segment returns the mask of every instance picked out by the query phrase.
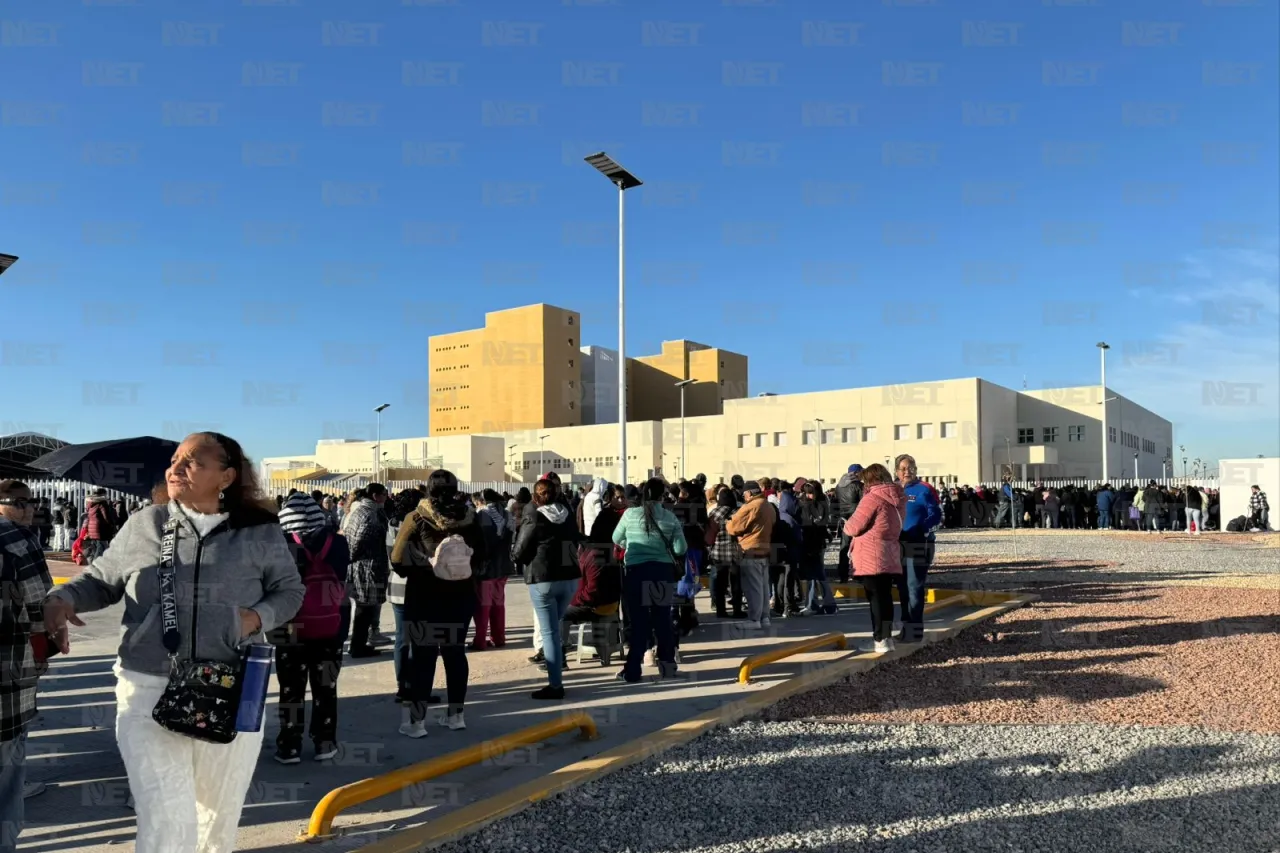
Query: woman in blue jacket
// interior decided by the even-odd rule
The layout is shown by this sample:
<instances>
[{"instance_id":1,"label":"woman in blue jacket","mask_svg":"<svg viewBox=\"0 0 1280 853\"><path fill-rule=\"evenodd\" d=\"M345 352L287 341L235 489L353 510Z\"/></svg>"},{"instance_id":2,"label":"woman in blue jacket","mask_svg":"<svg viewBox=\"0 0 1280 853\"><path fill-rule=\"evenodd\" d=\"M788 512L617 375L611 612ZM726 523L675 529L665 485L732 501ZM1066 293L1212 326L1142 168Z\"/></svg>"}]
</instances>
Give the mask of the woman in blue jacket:
<instances>
[{"instance_id":1,"label":"woman in blue jacket","mask_svg":"<svg viewBox=\"0 0 1280 853\"><path fill-rule=\"evenodd\" d=\"M923 641L923 613L926 596L926 578L933 559L935 547L935 531L942 521L941 507L932 487L918 478L916 462L912 456L904 454L897 457L895 464L898 482L902 485L907 501L901 537L904 572L897 579L903 627L898 636L899 642L916 643Z\"/></svg>"}]
</instances>

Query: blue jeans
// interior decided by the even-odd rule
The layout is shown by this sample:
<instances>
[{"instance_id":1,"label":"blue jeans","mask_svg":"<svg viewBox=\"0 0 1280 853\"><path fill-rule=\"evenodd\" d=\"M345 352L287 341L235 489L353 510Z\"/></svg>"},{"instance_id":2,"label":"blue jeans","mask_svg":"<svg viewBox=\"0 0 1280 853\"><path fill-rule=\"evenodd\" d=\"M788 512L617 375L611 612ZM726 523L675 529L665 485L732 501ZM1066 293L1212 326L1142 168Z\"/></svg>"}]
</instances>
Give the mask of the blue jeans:
<instances>
[{"instance_id":1,"label":"blue jeans","mask_svg":"<svg viewBox=\"0 0 1280 853\"><path fill-rule=\"evenodd\" d=\"M562 687L563 641L561 634L561 622L578 587L579 581L574 579L531 584L528 590L541 633L543 654L546 660L549 683L552 688Z\"/></svg>"},{"instance_id":2,"label":"blue jeans","mask_svg":"<svg viewBox=\"0 0 1280 853\"><path fill-rule=\"evenodd\" d=\"M674 672L676 640L671 610L675 600L676 583L672 578L672 564L665 562L646 562L626 566L623 590L625 609L631 621L631 640L623 670L626 681L638 681L641 677L644 656L648 648L648 639L652 633L656 639L656 654L659 665L666 675Z\"/></svg>"},{"instance_id":3,"label":"blue jeans","mask_svg":"<svg viewBox=\"0 0 1280 853\"><path fill-rule=\"evenodd\" d=\"M12 740L0 742L0 853L13 853L17 848L18 836L22 829L24 820L23 790L25 779L24 765L26 732Z\"/></svg>"},{"instance_id":4,"label":"blue jeans","mask_svg":"<svg viewBox=\"0 0 1280 853\"><path fill-rule=\"evenodd\" d=\"M904 633L907 641L918 642L923 636L924 609L927 589L926 584L927 573L932 561L934 546L934 542L903 542L903 574L896 577Z\"/></svg>"},{"instance_id":5,"label":"blue jeans","mask_svg":"<svg viewBox=\"0 0 1280 853\"><path fill-rule=\"evenodd\" d=\"M404 617L404 604L391 603L393 613L395 630L393 661L398 693L404 690L404 676L411 653L412 647L408 640Z\"/></svg>"}]
</instances>

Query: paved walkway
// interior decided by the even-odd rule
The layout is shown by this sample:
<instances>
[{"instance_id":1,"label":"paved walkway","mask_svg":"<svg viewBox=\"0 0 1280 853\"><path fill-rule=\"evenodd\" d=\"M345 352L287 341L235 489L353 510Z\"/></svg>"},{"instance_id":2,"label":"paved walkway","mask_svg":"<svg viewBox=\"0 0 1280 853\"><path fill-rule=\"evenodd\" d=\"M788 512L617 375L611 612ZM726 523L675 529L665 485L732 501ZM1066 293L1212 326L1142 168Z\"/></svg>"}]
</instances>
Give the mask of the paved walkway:
<instances>
[{"instance_id":1,"label":"paved walkway","mask_svg":"<svg viewBox=\"0 0 1280 853\"><path fill-rule=\"evenodd\" d=\"M587 744L567 735L382 799L340 815L336 824L346 835L307 849L326 851L352 850L374 841L380 833L401 829L496 793L799 674L807 667L858 652L818 652L760 669L757 682L744 688L735 682L740 659L774 645L834 630L858 636L858 644L870 647L867 605L842 601L839 615L778 620L769 634L744 631L740 623L711 617L705 594L698 597L704 622L695 636L684 641L681 679L629 686L614 679L619 667L572 663L565 677L568 699L560 703L534 702L528 694L545 682L545 675L529 664L532 613L525 590L517 581L508 587L509 647L468 656L471 668L466 731L456 732L433 726L430 737L415 741L396 733L405 711L390 701L394 682L389 653L373 660L347 661L340 682L340 733L344 751L333 762L313 763L306 751L303 764L285 767L271 761L277 725L271 708L263 753L242 819L238 850L297 850L293 843L319 799L333 788L508 733L570 709L586 709L596 718L602 737ZM41 715L31 732L28 778L51 783L48 793L28 801L28 827L23 836L23 853L70 851L113 853L134 837L134 815L124 805L128 791L114 739L113 659L120 608L86 616L88 626L72 637L72 657L55 665L41 687ZM971 608L950 608L928 616L930 629L942 629ZM437 673L437 692L443 694L443 670Z\"/></svg>"}]
</instances>

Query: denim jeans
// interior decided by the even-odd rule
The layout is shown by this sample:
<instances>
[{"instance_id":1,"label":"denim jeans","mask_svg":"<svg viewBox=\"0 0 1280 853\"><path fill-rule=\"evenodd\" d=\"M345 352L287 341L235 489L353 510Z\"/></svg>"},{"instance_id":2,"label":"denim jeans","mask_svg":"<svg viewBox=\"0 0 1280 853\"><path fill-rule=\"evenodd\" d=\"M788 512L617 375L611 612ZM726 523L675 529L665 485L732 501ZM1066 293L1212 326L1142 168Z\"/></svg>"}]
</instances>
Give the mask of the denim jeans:
<instances>
[{"instance_id":1,"label":"denim jeans","mask_svg":"<svg viewBox=\"0 0 1280 853\"><path fill-rule=\"evenodd\" d=\"M14 739L0 742L0 853L13 853L17 848L17 838L23 827L24 815L23 790L25 779L24 765L26 732Z\"/></svg>"},{"instance_id":2,"label":"denim jeans","mask_svg":"<svg viewBox=\"0 0 1280 853\"><path fill-rule=\"evenodd\" d=\"M1195 524L1195 534L1198 535L1202 532L1203 523L1202 514L1202 510L1197 508L1192 508L1187 510L1188 522Z\"/></svg>"},{"instance_id":3,"label":"denim jeans","mask_svg":"<svg viewBox=\"0 0 1280 853\"><path fill-rule=\"evenodd\" d=\"M561 634L561 622L578 587L580 581L574 579L531 584L528 588L540 631L543 652L546 660L549 684L553 688L562 687L563 641Z\"/></svg>"},{"instance_id":4,"label":"denim jeans","mask_svg":"<svg viewBox=\"0 0 1280 853\"><path fill-rule=\"evenodd\" d=\"M675 601L676 582L672 578L672 565L666 562L645 562L626 566L623 591L626 611L631 615L632 637L623 671L625 680L634 681L641 679L644 654L648 649L648 639L652 634L656 641L656 656L661 670L666 674L674 674L676 641L671 609Z\"/></svg>"},{"instance_id":5,"label":"denim jeans","mask_svg":"<svg viewBox=\"0 0 1280 853\"><path fill-rule=\"evenodd\" d=\"M408 640L404 617L404 604L391 603L393 613L395 630L394 647L394 669L397 687L397 692L403 692L405 685L404 679L407 673L408 662L412 651L412 647Z\"/></svg>"},{"instance_id":6,"label":"denim jeans","mask_svg":"<svg viewBox=\"0 0 1280 853\"><path fill-rule=\"evenodd\" d=\"M933 542L921 543L904 542L903 574L896 577L904 633L907 641L917 642L923 637L923 622L926 593L926 578L932 559L934 546Z\"/></svg>"}]
</instances>

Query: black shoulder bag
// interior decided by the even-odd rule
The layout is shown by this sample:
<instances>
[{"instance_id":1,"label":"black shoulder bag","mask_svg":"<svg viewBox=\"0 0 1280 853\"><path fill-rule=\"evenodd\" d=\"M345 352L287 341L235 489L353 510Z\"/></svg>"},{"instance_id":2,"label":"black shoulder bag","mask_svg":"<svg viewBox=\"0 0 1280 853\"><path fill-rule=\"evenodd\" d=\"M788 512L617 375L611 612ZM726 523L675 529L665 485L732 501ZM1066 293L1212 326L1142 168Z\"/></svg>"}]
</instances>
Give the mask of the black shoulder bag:
<instances>
[{"instance_id":1,"label":"black shoulder bag","mask_svg":"<svg viewBox=\"0 0 1280 853\"><path fill-rule=\"evenodd\" d=\"M210 743L227 744L236 738L236 720L240 699L243 663L232 665L216 661L180 660L179 653L182 642L179 630L175 574L175 562L178 522L171 518L164 527L159 574L164 646L170 655L171 669L167 686L152 712L154 721L169 731ZM197 563L192 607L191 652L193 657L196 649L196 622L200 595Z\"/></svg>"}]
</instances>

